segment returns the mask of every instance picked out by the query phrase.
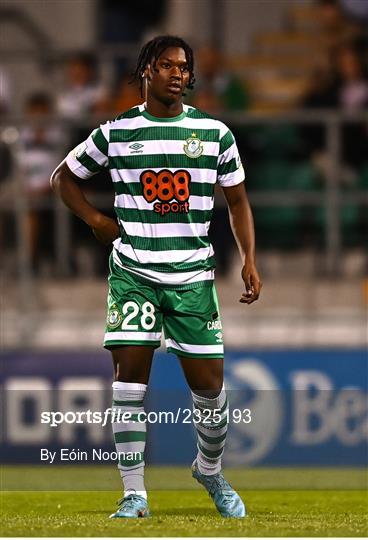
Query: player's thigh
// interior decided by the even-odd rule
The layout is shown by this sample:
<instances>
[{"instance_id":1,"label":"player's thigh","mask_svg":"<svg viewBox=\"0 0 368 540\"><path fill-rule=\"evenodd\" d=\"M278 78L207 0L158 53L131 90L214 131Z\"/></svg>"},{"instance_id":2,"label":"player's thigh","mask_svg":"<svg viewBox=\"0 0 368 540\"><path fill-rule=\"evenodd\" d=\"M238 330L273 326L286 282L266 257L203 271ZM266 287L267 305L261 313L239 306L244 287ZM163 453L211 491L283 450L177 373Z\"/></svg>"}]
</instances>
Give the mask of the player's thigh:
<instances>
[{"instance_id":1,"label":"player's thigh","mask_svg":"<svg viewBox=\"0 0 368 540\"><path fill-rule=\"evenodd\" d=\"M224 354L223 347L222 324L216 290L214 284L210 283L194 289L183 291L175 291L165 290L164 314L163 325L167 349L180 357L197 358L202 359L223 358Z\"/></svg>"},{"instance_id":2,"label":"player's thigh","mask_svg":"<svg viewBox=\"0 0 368 540\"><path fill-rule=\"evenodd\" d=\"M107 313L104 343L104 348L118 347L131 345L155 348L160 347L162 327L162 314L160 309L157 290L149 285L139 282L131 273L117 269L110 261L109 290L107 304Z\"/></svg>"},{"instance_id":3,"label":"player's thigh","mask_svg":"<svg viewBox=\"0 0 368 540\"><path fill-rule=\"evenodd\" d=\"M149 346L125 345L123 346L114 346L110 347L114 366L114 377L116 381L132 383L148 384L154 350L154 348Z\"/></svg>"}]
</instances>

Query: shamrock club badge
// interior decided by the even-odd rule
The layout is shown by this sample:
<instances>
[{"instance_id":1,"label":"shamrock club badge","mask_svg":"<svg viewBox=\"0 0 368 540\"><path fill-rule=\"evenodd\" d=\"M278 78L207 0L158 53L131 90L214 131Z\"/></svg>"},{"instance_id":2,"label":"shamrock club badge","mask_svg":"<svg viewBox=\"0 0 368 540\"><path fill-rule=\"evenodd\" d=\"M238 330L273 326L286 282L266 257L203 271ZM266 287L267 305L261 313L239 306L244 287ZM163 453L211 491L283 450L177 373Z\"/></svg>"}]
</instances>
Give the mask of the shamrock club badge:
<instances>
[{"instance_id":1,"label":"shamrock club badge","mask_svg":"<svg viewBox=\"0 0 368 540\"><path fill-rule=\"evenodd\" d=\"M191 137L190 137L186 140L183 148L186 155L191 158L197 158L202 155L203 151L203 145L201 141L197 136L196 133L192 133Z\"/></svg>"}]
</instances>

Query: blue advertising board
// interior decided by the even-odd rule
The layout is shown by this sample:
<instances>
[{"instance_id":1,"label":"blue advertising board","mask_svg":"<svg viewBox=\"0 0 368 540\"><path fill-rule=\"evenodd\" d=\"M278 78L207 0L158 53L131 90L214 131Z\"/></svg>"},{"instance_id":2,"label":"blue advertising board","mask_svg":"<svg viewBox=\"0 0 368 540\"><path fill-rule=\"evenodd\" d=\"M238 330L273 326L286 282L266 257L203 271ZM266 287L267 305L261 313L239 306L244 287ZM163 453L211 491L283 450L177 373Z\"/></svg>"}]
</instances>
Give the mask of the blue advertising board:
<instances>
[{"instance_id":1,"label":"blue advertising board","mask_svg":"<svg viewBox=\"0 0 368 540\"><path fill-rule=\"evenodd\" d=\"M229 430L224 458L225 465L338 465L361 466L367 464L367 441L368 435L367 408L367 352L361 349L347 350L240 350L227 352L225 362L225 381L230 404L229 415ZM111 426L100 422L75 422L75 411L104 411L111 406L112 367L109 353L105 351L82 353L60 352L18 352L2 353L0 378L1 392L1 461L9 463L27 462L40 463L40 449L56 450L62 447L75 449L97 447L108 452L113 450ZM175 356L159 352L155 355L145 407L152 414L148 426L146 462L158 464L189 464L195 455L195 431L192 420L190 394ZM63 419L51 426L49 413L64 413Z\"/></svg>"}]
</instances>

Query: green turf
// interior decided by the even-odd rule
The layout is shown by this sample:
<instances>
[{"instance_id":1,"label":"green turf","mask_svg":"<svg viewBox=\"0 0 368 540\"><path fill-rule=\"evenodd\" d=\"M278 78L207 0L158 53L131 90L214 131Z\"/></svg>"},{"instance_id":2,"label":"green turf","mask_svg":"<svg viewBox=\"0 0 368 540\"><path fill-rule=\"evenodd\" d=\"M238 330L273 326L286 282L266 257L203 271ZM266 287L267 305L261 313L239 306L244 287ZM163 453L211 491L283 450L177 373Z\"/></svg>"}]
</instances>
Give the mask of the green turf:
<instances>
[{"instance_id":1,"label":"green turf","mask_svg":"<svg viewBox=\"0 0 368 540\"><path fill-rule=\"evenodd\" d=\"M244 490L272 489L281 490L301 490L318 489L327 490L331 489L342 490L356 489L363 490L368 487L368 479L367 470L363 468L337 468L317 467L293 468L289 467L269 468L265 467L241 468L226 468L226 477L237 489ZM50 466L45 464L30 466L25 465L3 466L0 471L1 489L8 491L40 490L51 491L87 490L92 491L115 491L120 489L121 482L115 466L101 465ZM189 467L170 467L150 466L146 468L145 477L146 485L149 490L186 490L201 489L199 485L192 480Z\"/></svg>"},{"instance_id":2,"label":"green turf","mask_svg":"<svg viewBox=\"0 0 368 540\"><path fill-rule=\"evenodd\" d=\"M363 493L358 491L308 491L289 492L261 491L240 492L248 506L249 516L244 520L222 519L215 511L209 498L202 492L170 492L154 491L150 497L152 518L143 520L109 520L107 517L114 508L119 493L107 492L10 492L3 494L1 534L7 536L190 536L367 536L368 530Z\"/></svg>"},{"instance_id":3,"label":"green turf","mask_svg":"<svg viewBox=\"0 0 368 540\"><path fill-rule=\"evenodd\" d=\"M362 470L316 469L255 469L235 472L229 470L228 477L233 476L235 485L243 487L247 477L252 487L240 492L246 503L250 515L244 520L222 519L216 512L210 499L205 492L190 479L187 469L173 468L156 468L151 471L150 484L150 503L152 518L136 520L109 520L108 516L115 508L115 502L121 496L119 491L86 491L6 491L2 492L0 532L2 536L122 536L347 536L364 536L368 534L367 511L367 495L364 489L365 478ZM101 468L89 469L82 467L49 467L47 475L43 467L43 482L38 482L52 489L58 478L69 484L70 490L76 487L87 490L95 483ZM40 476L40 468L6 468L2 469L2 488L15 489L23 479L29 490L29 482ZM176 491L159 490L159 486L167 484L167 477L183 482L183 489ZM299 479L299 489L290 489L290 485L295 484L295 478ZM84 486L80 488L80 476L83 477ZM312 476L314 480L313 490L310 480ZM266 477L274 479L266 482Z\"/></svg>"}]
</instances>

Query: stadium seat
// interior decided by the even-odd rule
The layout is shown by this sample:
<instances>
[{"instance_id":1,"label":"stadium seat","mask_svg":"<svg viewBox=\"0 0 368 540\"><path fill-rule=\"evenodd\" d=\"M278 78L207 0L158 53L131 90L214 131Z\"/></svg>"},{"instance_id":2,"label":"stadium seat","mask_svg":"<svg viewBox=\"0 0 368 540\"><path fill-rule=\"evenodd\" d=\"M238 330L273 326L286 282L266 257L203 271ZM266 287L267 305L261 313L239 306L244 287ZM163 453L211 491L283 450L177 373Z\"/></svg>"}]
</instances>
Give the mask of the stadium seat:
<instances>
[{"instance_id":1,"label":"stadium seat","mask_svg":"<svg viewBox=\"0 0 368 540\"><path fill-rule=\"evenodd\" d=\"M292 248L300 246L300 236L303 225L303 209L295 204L288 206L268 206L254 207L254 214L258 241L263 248ZM313 190L316 174L312 166L308 163L293 165L289 161L277 159L269 159L257 165L251 173L252 181L255 191L266 191Z\"/></svg>"},{"instance_id":2,"label":"stadium seat","mask_svg":"<svg viewBox=\"0 0 368 540\"><path fill-rule=\"evenodd\" d=\"M366 164L362 169L359 176L358 187L363 190L368 189L368 164Z\"/></svg>"},{"instance_id":3,"label":"stadium seat","mask_svg":"<svg viewBox=\"0 0 368 540\"><path fill-rule=\"evenodd\" d=\"M298 135L298 131L296 127L292 125L271 125L254 127L251 132L251 145L262 155L262 159L268 160L272 158L273 162L278 162L291 155L297 147L299 139Z\"/></svg>"},{"instance_id":4,"label":"stadium seat","mask_svg":"<svg viewBox=\"0 0 368 540\"><path fill-rule=\"evenodd\" d=\"M344 193L351 192L353 191L350 189L343 189L342 192L340 212L340 221L342 240L343 245L347 247L352 247L359 243L359 220L360 222L359 213L359 205L351 203L344 204ZM318 237L320 240L319 244L323 247L325 238L325 232L327 225L327 214L325 206L317 207L315 214L315 225Z\"/></svg>"},{"instance_id":5,"label":"stadium seat","mask_svg":"<svg viewBox=\"0 0 368 540\"><path fill-rule=\"evenodd\" d=\"M361 245L366 246L367 245L368 231L368 209L366 205L360 203L358 212L359 214L358 218L357 231L357 243ZM360 172L358 185L358 189L363 190L368 192L368 162Z\"/></svg>"}]
</instances>

